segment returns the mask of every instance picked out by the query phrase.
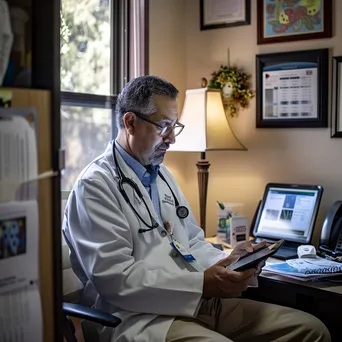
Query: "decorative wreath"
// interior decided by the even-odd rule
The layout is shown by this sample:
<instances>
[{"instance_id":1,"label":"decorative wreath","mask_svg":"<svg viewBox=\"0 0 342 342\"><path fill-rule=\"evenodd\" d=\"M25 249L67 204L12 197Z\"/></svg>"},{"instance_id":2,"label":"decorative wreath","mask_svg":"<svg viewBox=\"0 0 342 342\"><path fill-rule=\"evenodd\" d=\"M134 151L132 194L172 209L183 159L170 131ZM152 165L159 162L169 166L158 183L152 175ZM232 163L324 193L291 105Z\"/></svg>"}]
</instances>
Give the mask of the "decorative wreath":
<instances>
[{"instance_id":1,"label":"decorative wreath","mask_svg":"<svg viewBox=\"0 0 342 342\"><path fill-rule=\"evenodd\" d=\"M222 97L225 108L229 110L229 115L234 118L238 112L240 107L244 108L248 108L249 100L255 96L249 88L250 84L249 80L250 76L240 70L236 67L230 67L221 65L219 70L212 73L212 77L209 82L208 88L220 89L222 93Z\"/></svg>"}]
</instances>

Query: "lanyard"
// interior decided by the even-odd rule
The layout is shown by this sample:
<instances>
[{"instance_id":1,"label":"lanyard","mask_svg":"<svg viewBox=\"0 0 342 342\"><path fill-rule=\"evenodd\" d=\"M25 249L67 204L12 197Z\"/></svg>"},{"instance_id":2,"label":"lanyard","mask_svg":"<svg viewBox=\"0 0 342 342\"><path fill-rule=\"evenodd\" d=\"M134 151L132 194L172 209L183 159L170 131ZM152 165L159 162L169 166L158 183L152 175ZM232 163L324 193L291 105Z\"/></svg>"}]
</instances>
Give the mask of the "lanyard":
<instances>
[{"instance_id":1,"label":"lanyard","mask_svg":"<svg viewBox=\"0 0 342 342\"><path fill-rule=\"evenodd\" d=\"M170 245L172 246L174 255L180 255L185 262L187 264L191 267L190 271L198 271L202 272L204 271L203 267L198 264L196 260L189 251L182 246L174 237L173 233L173 229L168 221L164 221L164 225L165 229L168 233L168 234L171 239Z\"/></svg>"}]
</instances>

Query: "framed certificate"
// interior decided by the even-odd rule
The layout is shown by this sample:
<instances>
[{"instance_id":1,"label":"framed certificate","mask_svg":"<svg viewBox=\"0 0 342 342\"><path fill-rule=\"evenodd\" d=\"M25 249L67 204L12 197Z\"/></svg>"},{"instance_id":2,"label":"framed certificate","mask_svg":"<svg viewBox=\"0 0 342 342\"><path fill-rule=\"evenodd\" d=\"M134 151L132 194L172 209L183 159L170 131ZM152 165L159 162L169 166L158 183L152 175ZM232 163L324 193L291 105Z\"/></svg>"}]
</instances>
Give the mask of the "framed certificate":
<instances>
[{"instance_id":1,"label":"framed certificate","mask_svg":"<svg viewBox=\"0 0 342 342\"><path fill-rule=\"evenodd\" d=\"M250 25L250 11L251 13L250 4L250 0L200 0L200 29L204 30L221 28L245 25Z\"/></svg>"},{"instance_id":2,"label":"framed certificate","mask_svg":"<svg viewBox=\"0 0 342 342\"><path fill-rule=\"evenodd\" d=\"M333 77L332 99L332 114L331 137L336 138L342 138L342 55L337 57L333 57L333 72L332 79Z\"/></svg>"},{"instance_id":3,"label":"framed certificate","mask_svg":"<svg viewBox=\"0 0 342 342\"><path fill-rule=\"evenodd\" d=\"M319 49L315 50L292 52L265 54L256 56L257 111L256 128L313 127L327 127L328 95L329 49Z\"/></svg>"}]
</instances>

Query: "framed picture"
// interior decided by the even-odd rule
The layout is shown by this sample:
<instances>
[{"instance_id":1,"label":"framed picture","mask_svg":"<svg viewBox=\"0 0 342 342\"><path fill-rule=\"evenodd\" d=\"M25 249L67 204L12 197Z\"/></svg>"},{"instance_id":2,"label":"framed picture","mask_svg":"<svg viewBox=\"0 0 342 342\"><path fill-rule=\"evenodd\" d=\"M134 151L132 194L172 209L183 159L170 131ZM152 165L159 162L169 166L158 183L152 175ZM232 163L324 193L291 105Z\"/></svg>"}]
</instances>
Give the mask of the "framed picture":
<instances>
[{"instance_id":1,"label":"framed picture","mask_svg":"<svg viewBox=\"0 0 342 342\"><path fill-rule=\"evenodd\" d=\"M333 77L332 99L332 110L331 137L336 138L342 138L342 56L337 57L333 57L333 72L332 79Z\"/></svg>"},{"instance_id":2,"label":"framed picture","mask_svg":"<svg viewBox=\"0 0 342 342\"><path fill-rule=\"evenodd\" d=\"M250 0L200 0L200 29L203 30L223 28L237 26L246 25L250 24L251 11L250 6Z\"/></svg>"},{"instance_id":3,"label":"framed picture","mask_svg":"<svg viewBox=\"0 0 342 342\"><path fill-rule=\"evenodd\" d=\"M257 43L262 44L286 42L302 40L325 38L332 37L332 0L257 0Z\"/></svg>"},{"instance_id":4,"label":"framed picture","mask_svg":"<svg viewBox=\"0 0 342 342\"><path fill-rule=\"evenodd\" d=\"M329 51L328 49L312 50L256 55L256 103L257 107L256 128L313 127L327 127L328 93Z\"/></svg>"}]
</instances>

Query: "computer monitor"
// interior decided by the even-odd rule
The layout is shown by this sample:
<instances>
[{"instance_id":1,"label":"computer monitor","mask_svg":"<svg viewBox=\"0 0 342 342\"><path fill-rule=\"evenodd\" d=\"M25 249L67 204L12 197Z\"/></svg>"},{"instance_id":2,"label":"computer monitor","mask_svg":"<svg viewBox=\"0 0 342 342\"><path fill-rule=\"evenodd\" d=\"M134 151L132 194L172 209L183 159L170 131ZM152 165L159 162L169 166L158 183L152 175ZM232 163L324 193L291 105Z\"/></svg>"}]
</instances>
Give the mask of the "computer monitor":
<instances>
[{"instance_id":1,"label":"computer monitor","mask_svg":"<svg viewBox=\"0 0 342 342\"><path fill-rule=\"evenodd\" d=\"M322 186L316 185L300 185L290 184L268 183L265 189L264 195L259 208L253 231L253 235L258 239L266 239L275 240L282 239L289 241L296 242L300 244L306 244L311 242L312 235L318 212L323 190Z\"/></svg>"}]
</instances>

